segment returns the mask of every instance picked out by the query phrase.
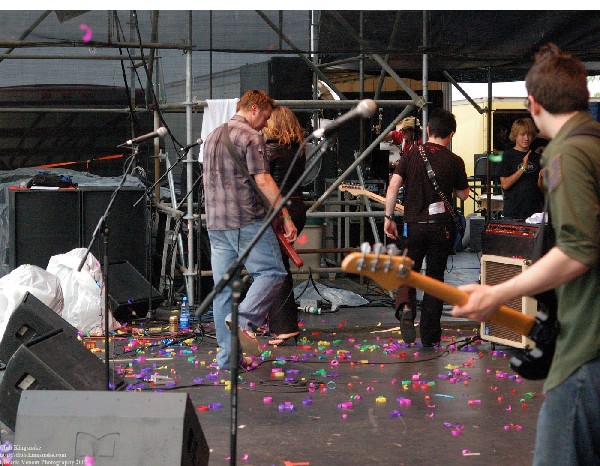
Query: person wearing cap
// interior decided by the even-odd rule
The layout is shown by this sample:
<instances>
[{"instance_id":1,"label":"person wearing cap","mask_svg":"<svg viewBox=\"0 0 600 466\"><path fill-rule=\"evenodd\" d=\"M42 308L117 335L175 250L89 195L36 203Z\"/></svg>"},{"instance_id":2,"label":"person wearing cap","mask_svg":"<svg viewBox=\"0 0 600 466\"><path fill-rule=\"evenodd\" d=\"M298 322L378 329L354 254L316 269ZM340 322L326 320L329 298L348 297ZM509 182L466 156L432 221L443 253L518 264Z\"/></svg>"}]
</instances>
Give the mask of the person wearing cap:
<instances>
[{"instance_id":1,"label":"person wearing cap","mask_svg":"<svg viewBox=\"0 0 600 466\"><path fill-rule=\"evenodd\" d=\"M393 143L401 148L401 154L404 155L412 148L421 143L420 139L416 133L421 131L420 123L419 120L414 117L406 117L396 125L396 129L387 134L384 138L384 141Z\"/></svg>"}]
</instances>

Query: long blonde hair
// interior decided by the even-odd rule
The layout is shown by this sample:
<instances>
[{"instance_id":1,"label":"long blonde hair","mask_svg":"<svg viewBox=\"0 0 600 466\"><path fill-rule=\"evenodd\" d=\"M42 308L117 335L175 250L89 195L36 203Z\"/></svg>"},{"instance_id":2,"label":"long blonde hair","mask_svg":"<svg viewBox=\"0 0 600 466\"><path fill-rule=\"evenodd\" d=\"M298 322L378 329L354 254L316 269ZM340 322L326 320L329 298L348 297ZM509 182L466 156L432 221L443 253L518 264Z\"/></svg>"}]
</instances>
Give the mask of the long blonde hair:
<instances>
[{"instance_id":1,"label":"long blonde hair","mask_svg":"<svg viewBox=\"0 0 600 466\"><path fill-rule=\"evenodd\" d=\"M277 139L281 144L290 145L295 142L299 144L303 141L304 135L304 131L297 118L293 112L288 107L282 106L276 106L273 110L265 128L263 128L263 133L267 139Z\"/></svg>"}]
</instances>

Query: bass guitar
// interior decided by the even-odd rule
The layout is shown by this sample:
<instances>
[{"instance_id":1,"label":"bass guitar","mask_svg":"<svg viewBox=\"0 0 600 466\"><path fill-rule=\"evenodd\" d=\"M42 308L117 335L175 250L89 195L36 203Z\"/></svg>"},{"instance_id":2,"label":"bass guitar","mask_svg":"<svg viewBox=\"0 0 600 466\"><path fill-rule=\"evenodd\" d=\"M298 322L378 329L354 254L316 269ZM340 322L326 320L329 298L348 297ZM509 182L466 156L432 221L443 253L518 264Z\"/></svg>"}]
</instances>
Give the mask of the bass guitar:
<instances>
[{"instance_id":1,"label":"bass guitar","mask_svg":"<svg viewBox=\"0 0 600 466\"><path fill-rule=\"evenodd\" d=\"M356 196L362 195L380 204L385 205L386 203L385 197L375 194L367 190L360 185L348 184L343 183L337 188L343 192L349 192L351 195ZM394 210L404 216L404 207L403 205L396 203Z\"/></svg>"},{"instance_id":2,"label":"bass guitar","mask_svg":"<svg viewBox=\"0 0 600 466\"><path fill-rule=\"evenodd\" d=\"M468 301L468 293L445 283L412 271L413 261L407 257L364 252L355 252L349 254L342 262L341 267L344 271L363 275L372 279L386 290L393 290L401 285L406 284L452 304L461 305ZM549 319L549 313L539 312L536 318L527 315L515 309L506 306L502 306L491 316L490 320L528 337L537 344L534 348L526 348L510 359L510 367L523 377L527 379L536 380L546 378L554 352L556 337L558 333L558 324L555 319ZM363 251L370 250L368 243Z\"/></svg>"}]
</instances>

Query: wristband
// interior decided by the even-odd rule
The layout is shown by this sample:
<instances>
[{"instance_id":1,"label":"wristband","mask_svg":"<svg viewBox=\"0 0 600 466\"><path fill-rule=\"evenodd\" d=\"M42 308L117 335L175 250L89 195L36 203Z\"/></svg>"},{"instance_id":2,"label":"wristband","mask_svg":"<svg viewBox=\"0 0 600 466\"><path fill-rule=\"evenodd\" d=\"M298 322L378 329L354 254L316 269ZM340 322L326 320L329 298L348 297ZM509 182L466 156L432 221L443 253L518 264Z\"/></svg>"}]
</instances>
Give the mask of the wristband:
<instances>
[{"instance_id":1,"label":"wristband","mask_svg":"<svg viewBox=\"0 0 600 466\"><path fill-rule=\"evenodd\" d=\"M388 219L393 221L395 218L393 214L390 215L386 214L383 216Z\"/></svg>"},{"instance_id":2,"label":"wristband","mask_svg":"<svg viewBox=\"0 0 600 466\"><path fill-rule=\"evenodd\" d=\"M285 222L289 220L291 221L292 220L291 216L287 215L289 216L286 216L282 218L282 222Z\"/></svg>"},{"instance_id":3,"label":"wristband","mask_svg":"<svg viewBox=\"0 0 600 466\"><path fill-rule=\"evenodd\" d=\"M522 166L524 165L520 164L518 167L518 169L522 171L522 172L526 172L526 168Z\"/></svg>"}]
</instances>

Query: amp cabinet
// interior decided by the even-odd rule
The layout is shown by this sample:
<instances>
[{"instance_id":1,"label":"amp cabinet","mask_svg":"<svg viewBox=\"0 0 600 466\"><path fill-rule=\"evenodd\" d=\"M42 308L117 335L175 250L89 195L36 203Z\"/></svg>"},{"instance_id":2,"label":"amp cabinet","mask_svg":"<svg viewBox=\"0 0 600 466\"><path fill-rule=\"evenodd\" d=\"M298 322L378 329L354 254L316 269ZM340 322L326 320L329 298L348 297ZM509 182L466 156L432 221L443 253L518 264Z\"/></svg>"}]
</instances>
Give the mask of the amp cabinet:
<instances>
[{"instance_id":1,"label":"amp cabinet","mask_svg":"<svg viewBox=\"0 0 600 466\"><path fill-rule=\"evenodd\" d=\"M484 254L481 258L481 283L488 285L495 285L506 281L527 269L531 263L529 259L515 258ZM528 338L517 333L505 327L490 321L485 321L481 323L480 334L482 339L495 343L518 348L523 348L535 346L534 342ZM532 317L537 316L537 302L534 298L528 297L521 297L504 304Z\"/></svg>"}]
</instances>

